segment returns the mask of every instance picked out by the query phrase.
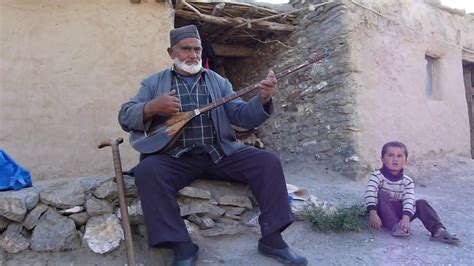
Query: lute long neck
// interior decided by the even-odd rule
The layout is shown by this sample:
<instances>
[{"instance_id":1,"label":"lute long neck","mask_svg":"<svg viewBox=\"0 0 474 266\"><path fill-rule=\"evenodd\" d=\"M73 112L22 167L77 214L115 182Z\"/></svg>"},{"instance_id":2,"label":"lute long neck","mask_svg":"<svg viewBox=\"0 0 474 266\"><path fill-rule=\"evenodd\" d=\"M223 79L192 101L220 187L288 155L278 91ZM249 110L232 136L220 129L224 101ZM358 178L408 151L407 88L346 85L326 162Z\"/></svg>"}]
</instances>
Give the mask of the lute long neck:
<instances>
[{"instance_id":1,"label":"lute long neck","mask_svg":"<svg viewBox=\"0 0 474 266\"><path fill-rule=\"evenodd\" d=\"M233 100L255 90L259 87L257 87L258 82L248 86L244 88L229 96L220 99L210 104L199 109L199 112L202 113L206 112L217 107ZM323 53L318 55L314 58L308 60L301 64L287 69L276 74L275 77L277 80L299 70L307 66L320 61L328 56L327 49Z\"/></svg>"}]
</instances>

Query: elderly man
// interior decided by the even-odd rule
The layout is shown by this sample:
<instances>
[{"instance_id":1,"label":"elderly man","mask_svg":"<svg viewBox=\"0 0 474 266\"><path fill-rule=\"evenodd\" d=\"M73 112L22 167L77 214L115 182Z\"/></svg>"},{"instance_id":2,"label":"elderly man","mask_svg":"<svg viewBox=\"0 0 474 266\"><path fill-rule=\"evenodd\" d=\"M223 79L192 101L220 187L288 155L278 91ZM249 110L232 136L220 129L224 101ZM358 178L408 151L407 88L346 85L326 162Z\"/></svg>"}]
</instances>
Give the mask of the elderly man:
<instances>
[{"instance_id":1,"label":"elderly man","mask_svg":"<svg viewBox=\"0 0 474 266\"><path fill-rule=\"evenodd\" d=\"M238 98L199 116L187 124L174 144L164 152L146 154L135 169L136 184L140 197L150 246L170 248L174 251L174 265L194 265L198 255L199 247L191 241L176 200L176 192L201 177L245 183L249 185L258 202L261 212L259 219L262 236L258 244L258 249L261 254L274 258L285 264L306 265L307 260L290 249L281 236L281 232L292 223L293 217L288 201L285 178L280 160L274 153L242 145L237 143L231 124L246 128L254 128L261 125L273 111L272 97L277 83L274 74L271 70L265 79L256 85L259 90L258 94L246 102ZM201 55L202 50L200 36L194 25L173 29L170 33L170 47L166 50L174 63L171 68L154 74L143 80L136 96L122 105L119 115L119 122L126 132L133 130L144 131L153 120L199 108L234 93L230 82L212 71L202 68Z\"/></svg>"}]
</instances>

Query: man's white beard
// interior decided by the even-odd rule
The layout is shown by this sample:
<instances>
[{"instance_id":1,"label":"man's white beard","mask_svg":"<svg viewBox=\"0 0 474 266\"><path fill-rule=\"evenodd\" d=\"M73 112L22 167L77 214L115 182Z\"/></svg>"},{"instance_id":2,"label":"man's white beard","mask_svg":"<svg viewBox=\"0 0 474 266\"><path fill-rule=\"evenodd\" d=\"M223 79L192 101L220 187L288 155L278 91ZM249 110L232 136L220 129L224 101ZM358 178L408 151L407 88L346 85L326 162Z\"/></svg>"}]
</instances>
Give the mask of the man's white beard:
<instances>
[{"instance_id":1,"label":"man's white beard","mask_svg":"<svg viewBox=\"0 0 474 266\"><path fill-rule=\"evenodd\" d=\"M176 56L173 60L176 67L184 71L193 75L198 73L201 70L202 66L202 59L199 59L198 63L196 64L188 65L183 61L179 60Z\"/></svg>"}]
</instances>

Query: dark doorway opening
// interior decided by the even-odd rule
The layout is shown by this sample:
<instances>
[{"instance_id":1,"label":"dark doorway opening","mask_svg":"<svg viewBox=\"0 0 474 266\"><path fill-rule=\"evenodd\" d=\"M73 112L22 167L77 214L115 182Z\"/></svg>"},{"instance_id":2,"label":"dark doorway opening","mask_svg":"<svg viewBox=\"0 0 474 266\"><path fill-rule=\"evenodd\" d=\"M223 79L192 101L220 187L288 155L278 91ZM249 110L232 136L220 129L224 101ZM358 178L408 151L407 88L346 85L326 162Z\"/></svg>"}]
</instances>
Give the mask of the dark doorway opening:
<instances>
[{"instance_id":1,"label":"dark doorway opening","mask_svg":"<svg viewBox=\"0 0 474 266\"><path fill-rule=\"evenodd\" d=\"M468 110L470 129L470 135L471 155L474 160L474 62L463 61L463 73L466 96Z\"/></svg>"},{"instance_id":2,"label":"dark doorway opening","mask_svg":"<svg viewBox=\"0 0 474 266\"><path fill-rule=\"evenodd\" d=\"M242 81L233 77L236 69L244 69L252 67L261 62L252 59L265 43L285 38L295 29L297 14L290 12L294 10L291 5L273 5L261 3L230 2L198 1L189 0L185 2L178 0L172 0L175 11L174 27L178 27L193 24L198 28L203 46L203 66L212 70L229 79L236 90L249 80ZM247 63L250 59L251 65Z\"/></svg>"}]
</instances>

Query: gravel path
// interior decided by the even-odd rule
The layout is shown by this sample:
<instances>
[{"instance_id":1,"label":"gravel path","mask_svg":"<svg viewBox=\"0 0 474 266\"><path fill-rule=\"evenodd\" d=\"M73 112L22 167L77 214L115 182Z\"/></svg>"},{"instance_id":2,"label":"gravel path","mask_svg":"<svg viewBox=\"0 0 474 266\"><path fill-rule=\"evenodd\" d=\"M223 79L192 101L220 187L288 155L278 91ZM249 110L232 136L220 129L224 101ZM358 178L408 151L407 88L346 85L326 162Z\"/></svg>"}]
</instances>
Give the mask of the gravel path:
<instances>
[{"instance_id":1,"label":"gravel path","mask_svg":"<svg viewBox=\"0 0 474 266\"><path fill-rule=\"evenodd\" d=\"M385 230L371 230L368 226L362 232L338 233L319 233L312 230L310 224L305 222L296 222L284 232L284 237L295 250L307 257L311 265L418 265L435 264L474 265L474 259L474 221L474 160L459 160L442 166L433 166L422 172L418 170L415 180L417 197L427 199L439 214L445 225L452 233L456 233L463 241L458 245L450 245L429 241L429 234L418 219L412 223L411 236L405 240L391 237ZM320 168L297 165L286 165L287 182L306 188L321 201L333 202L340 206L362 202L366 181L352 181L337 174ZM259 234L251 232L243 235L195 239L201 250L198 265L280 265L273 260L259 255L256 249ZM27 251L16 255L6 254L0 250L0 266L10 265L123 265L126 261L124 244L120 249L106 255L96 255L84 248L76 251L40 254ZM152 249L147 246L144 238L135 240L135 249L137 261L145 265L168 265L171 261L170 251Z\"/></svg>"}]
</instances>

